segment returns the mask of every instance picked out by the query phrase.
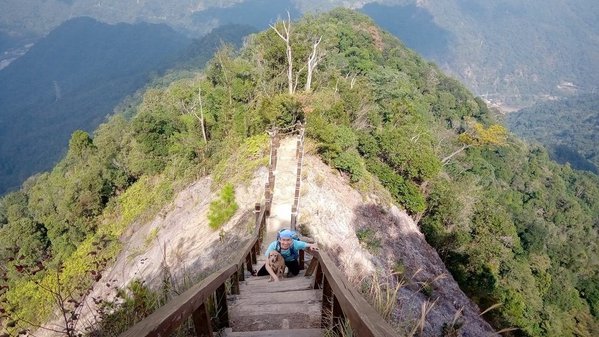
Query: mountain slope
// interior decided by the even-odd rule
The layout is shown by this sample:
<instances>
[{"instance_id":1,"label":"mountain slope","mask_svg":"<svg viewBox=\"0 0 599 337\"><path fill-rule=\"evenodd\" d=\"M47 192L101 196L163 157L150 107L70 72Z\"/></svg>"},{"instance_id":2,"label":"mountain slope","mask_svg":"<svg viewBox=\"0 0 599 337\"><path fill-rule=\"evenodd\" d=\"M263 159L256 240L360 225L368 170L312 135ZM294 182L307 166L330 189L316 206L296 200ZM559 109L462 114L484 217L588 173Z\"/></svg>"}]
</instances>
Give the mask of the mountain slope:
<instances>
[{"instance_id":1,"label":"mountain slope","mask_svg":"<svg viewBox=\"0 0 599 337\"><path fill-rule=\"evenodd\" d=\"M408 46L427 56L465 83L477 94L508 109L513 105L529 104L553 96L566 96L576 92L583 93L593 91L599 78L598 36L599 30L597 23L588 19L588 15L599 15L599 8L595 1L579 1L565 3L561 1L529 1L525 2L508 0L489 2L462 0L434 2L405 0L393 5L368 4L363 10L372 16L380 26L392 32L406 42ZM396 20L411 14L410 19L426 25L414 33L410 27L404 28L406 20ZM422 36L422 41L408 42L426 32L431 31L430 36ZM444 44L450 42L449 48Z\"/></svg>"},{"instance_id":2,"label":"mountain slope","mask_svg":"<svg viewBox=\"0 0 599 337\"><path fill-rule=\"evenodd\" d=\"M554 159L561 163L569 163L573 168L598 173L599 161L599 95L582 95L555 102L541 103L506 116L506 121L512 131L525 139L535 140L547 146Z\"/></svg>"},{"instance_id":3,"label":"mountain slope","mask_svg":"<svg viewBox=\"0 0 599 337\"><path fill-rule=\"evenodd\" d=\"M165 26L145 24L130 25L122 24L114 26L103 24L88 18L79 18L67 22L33 47L30 52L0 72L0 138L0 194L15 188L30 175L50 168L60 157L67 145L70 134L77 129L91 131L99 125L118 103L148 83L151 77L169 67L201 69L223 43L232 43L239 46L244 36L252 32L252 28L236 25L223 26L200 39L190 41Z\"/></svg>"},{"instance_id":4,"label":"mountain slope","mask_svg":"<svg viewBox=\"0 0 599 337\"><path fill-rule=\"evenodd\" d=\"M92 135L78 131L70 138L68 155L51 171L29 181L20 191L7 195L0 204L0 258L5 262L10 290L4 295L17 315L34 321L50 312L52 297L36 290L35 278L56 280L48 271L34 277L17 273L28 265L65 263L65 275L89 285L93 263L111 260L119 251L118 239L130 225L165 215L158 211L189 182L211 173L217 189L225 184L248 180L262 161L268 142L266 130L273 126L287 127L303 119L311 150L361 193L373 206L355 209L356 218L351 220L359 243L369 251L373 261L392 283L414 278L423 255L434 258L410 248L415 241L394 240L399 230L386 210L396 205L413 218L461 288L480 309L493 308L484 317L496 329L515 327L514 336L594 336L599 330L599 274L595 264L599 255L599 178L593 174L577 172L550 161L545 150L524 143L506 132L484 102L357 12L337 10L292 23L291 77L285 42L271 29L252 36L237 54L227 47L218 52L200 76L173 81L167 87L148 89L131 120L117 114ZM431 263L433 271L412 285L421 304L454 292L436 277L444 270ZM335 211L316 201L321 208L301 217L307 226L324 220L334 228ZM460 317L454 323L434 321L428 328L435 335L461 333ZM309 83L306 63L322 35L315 56L320 60ZM389 318L400 329L408 324L398 314ZM445 303L451 312L459 316L460 308ZM315 177L314 184L326 186L326 179ZM380 221L367 220L378 214Z\"/></svg>"},{"instance_id":5,"label":"mountain slope","mask_svg":"<svg viewBox=\"0 0 599 337\"><path fill-rule=\"evenodd\" d=\"M101 123L118 102L145 84L152 72L160 71L172 62L174 56L188 45L189 41L165 26L139 24L134 26L123 24L112 26L100 23L89 18L78 18L65 23L39 42L25 55L0 72L0 119L0 161L3 165L0 175L0 192L5 192L9 188L14 188L33 173L51 168L53 163L59 159L72 131L79 129L91 131Z\"/></svg>"}]
</instances>

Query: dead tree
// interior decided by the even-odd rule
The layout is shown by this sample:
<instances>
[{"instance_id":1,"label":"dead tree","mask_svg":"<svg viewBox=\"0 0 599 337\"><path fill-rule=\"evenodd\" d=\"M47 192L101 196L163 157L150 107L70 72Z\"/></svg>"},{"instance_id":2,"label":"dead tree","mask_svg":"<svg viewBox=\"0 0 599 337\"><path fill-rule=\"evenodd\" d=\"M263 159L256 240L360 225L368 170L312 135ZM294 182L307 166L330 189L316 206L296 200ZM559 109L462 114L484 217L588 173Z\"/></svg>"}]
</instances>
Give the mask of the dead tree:
<instances>
[{"instance_id":1,"label":"dead tree","mask_svg":"<svg viewBox=\"0 0 599 337\"><path fill-rule=\"evenodd\" d=\"M319 44L321 41L322 37L319 37L318 41L316 41L313 45L312 52L309 57L307 63L307 77L305 87L305 91L310 93L311 89L311 85L313 72L316 67L321 59L321 55L318 52L317 48Z\"/></svg>"},{"instance_id":2,"label":"dead tree","mask_svg":"<svg viewBox=\"0 0 599 337\"><path fill-rule=\"evenodd\" d=\"M198 86L198 101L193 100L193 94L191 97L190 102L188 102L186 97L180 98L178 102L182 113L194 116L198 121L200 123L200 127L202 132L204 143L207 143L207 139L203 109L201 86ZM199 116L196 109L199 104L200 115Z\"/></svg>"},{"instance_id":3,"label":"dead tree","mask_svg":"<svg viewBox=\"0 0 599 337\"><path fill-rule=\"evenodd\" d=\"M201 127L204 143L207 143L207 139L206 134L204 120L203 108L201 92L201 87L198 87L198 98L200 111L200 115L198 118L197 114L194 113L197 119L199 119Z\"/></svg>"},{"instance_id":4,"label":"dead tree","mask_svg":"<svg viewBox=\"0 0 599 337\"><path fill-rule=\"evenodd\" d=\"M286 44L286 50L288 65L288 69L287 73L288 79L288 87L289 93L291 96L294 92L293 78L293 74L292 51L290 43L291 25L291 21L289 12L287 12L288 16L288 22L283 21L282 23L284 32L284 34L279 31L276 27L276 25L269 25L276 33Z\"/></svg>"}]
</instances>

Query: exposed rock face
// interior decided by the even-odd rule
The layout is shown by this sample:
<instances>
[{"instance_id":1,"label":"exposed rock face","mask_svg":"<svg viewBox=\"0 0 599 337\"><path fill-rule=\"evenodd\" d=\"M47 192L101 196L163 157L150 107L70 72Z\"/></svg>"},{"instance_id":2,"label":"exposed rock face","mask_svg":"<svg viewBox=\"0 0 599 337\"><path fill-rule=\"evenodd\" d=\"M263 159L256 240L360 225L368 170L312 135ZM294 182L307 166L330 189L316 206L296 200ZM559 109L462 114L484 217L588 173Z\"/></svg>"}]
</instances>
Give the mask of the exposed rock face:
<instances>
[{"instance_id":1,"label":"exposed rock face","mask_svg":"<svg viewBox=\"0 0 599 337\"><path fill-rule=\"evenodd\" d=\"M386 197L382 195L365 195L350 187L346 179L335 172L316 157L307 154L304 161L304 170L307 174L302 183L301 209L299 222L309 230L317 242L336 257L341 270L352 280L359 282L375 269L387 274L402 265L402 277L406 283L399 291L398 305L392 316L397 326L408 334L420 318L423 303L435 303L427 314L424 329L424 336L441 336L444 324L451 325L457 312L461 310L457 322L464 323L458 331L463 336L491 336L496 334L491 326L479 316L480 311L459 288L435 250L428 244L414 221L403 211L383 201ZM380 248L372 249L376 256L372 255L366 248L361 246L355 232L360 229L370 229L374 240L380 243Z\"/></svg>"},{"instance_id":2,"label":"exposed rock face","mask_svg":"<svg viewBox=\"0 0 599 337\"><path fill-rule=\"evenodd\" d=\"M222 231L209 229L207 216L210 202L217 197L218 190L211 191L212 177L204 177L191 184L177 195L172 203L160 211L154 219L145 223L132 224L122 238L123 247L114 264L106 269L88 297L77 328L82 329L96 322L95 313L97 307L92 298L114 301L117 289L125 289L133 280L141 280L152 289L159 289L166 282L180 292L195 283L199 278L215 271L230 260L249 237L248 224L254 224L253 210L255 203L263 198L264 184L267 178L267 169L261 168L256 172L252 181L246 186L236 186L236 200L240 208L229 222L222 227ZM40 328L35 336L63 336ZM50 322L47 326L61 328L63 322Z\"/></svg>"}]
</instances>

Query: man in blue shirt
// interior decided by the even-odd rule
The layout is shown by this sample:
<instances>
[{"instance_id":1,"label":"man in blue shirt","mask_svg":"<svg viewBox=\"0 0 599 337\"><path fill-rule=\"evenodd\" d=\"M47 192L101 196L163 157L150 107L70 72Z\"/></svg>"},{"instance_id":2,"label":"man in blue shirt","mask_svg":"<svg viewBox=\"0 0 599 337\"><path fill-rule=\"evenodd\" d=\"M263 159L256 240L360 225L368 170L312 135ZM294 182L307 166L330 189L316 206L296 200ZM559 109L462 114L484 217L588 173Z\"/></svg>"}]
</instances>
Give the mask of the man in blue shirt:
<instances>
[{"instance_id":1,"label":"man in blue shirt","mask_svg":"<svg viewBox=\"0 0 599 337\"><path fill-rule=\"evenodd\" d=\"M271 243L268 247L264 255L268 257L271 251L275 250L279 252L282 256L284 258L285 264L289 271L288 276L292 275L295 276L299 274L300 269L298 260L299 254L299 250L304 250L308 249L311 251L315 251L319 249L315 244L311 244L298 240L293 239L294 232L290 230L284 230L279 233L279 238ZM258 271L257 276L265 276L270 274L276 282L279 280L275 273L270 266L268 262Z\"/></svg>"}]
</instances>

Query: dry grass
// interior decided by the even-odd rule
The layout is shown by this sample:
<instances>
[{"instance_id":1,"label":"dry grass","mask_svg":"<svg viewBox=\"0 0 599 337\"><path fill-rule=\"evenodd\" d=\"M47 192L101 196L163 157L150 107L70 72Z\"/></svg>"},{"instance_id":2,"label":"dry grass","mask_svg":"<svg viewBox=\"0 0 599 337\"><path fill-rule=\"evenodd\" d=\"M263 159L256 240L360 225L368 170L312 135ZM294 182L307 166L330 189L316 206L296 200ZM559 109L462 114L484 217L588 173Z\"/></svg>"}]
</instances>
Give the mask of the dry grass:
<instances>
[{"instance_id":1,"label":"dry grass","mask_svg":"<svg viewBox=\"0 0 599 337\"><path fill-rule=\"evenodd\" d=\"M422 293L428 297L431 297L434 289L434 284L438 281L446 278L448 276L444 273L442 273L429 280L422 282L416 282L418 283L420 287L419 292ZM419 269L417 272L421 271Z\"/></svg>"},{"instance_id":2,"label":"dry grass","mask_svg":"<svg viewBox=\"0 0 599 337\"><path fill-rule=\"evenodd\" d=\"M351 327L348 319L344 319L343 322L336 324L338 325L328 327L323 330L322 335L325 337L351 337L355 336ZM328 320L332 320L332 312L328 310L325 314Z\"/></svg>"},{"instance_id":3,"label":"dry grass","mask_svg":"<svg viewBox=\"0 0 599 337\"><path fill-rule=\"evenodd\" d=\"M445 337L457 337L461 336L460 331L461 327L463 326L463 322L458 319L462 316L463 311L463 307L462 307L455 313L453 318L451 322L450 323L446 323L443 325L442 332L442 336Z\"/></svg>"},{"instance_id":4,"label":"dry grass","mask_svg":"<svg viewBox=\"0 0 599 337\"><path fill-rule=\"evenodd\" d=\"M420 317L416 322L409 333L408 336L416 336L414 335L422 336L423 334L424 328L426 321L426 317L435 305L436 301L432 302L428 301L422 303Z\"/></svg>"},{"instance_id":5,"label":"dry grass","mask_svg":"<svg viewBox=\"0 0 599 337\"><path fill-rule=\"evenodd\" d=\"M501 303L497 303L493 305L486 309L478 315L481 316L490 311L496 308L501 306L503 304Z\"/></svg>"},{"instance_id":6,"label":"dry grass","mask_svg":"<svg viewBox=\"0 0 599 337\"><path fill-rule=\"evenodd\" d=\"M395 273L383 278L376 273L374 273L370 279L363 279L355 284L360 285L366 285L362 289L366 298L367 298L374 308L386 321L390 320L395 309L398 303L398 295L399 291L406 283L402 280L397 281Z\"/></svg>"}]
</instances>

